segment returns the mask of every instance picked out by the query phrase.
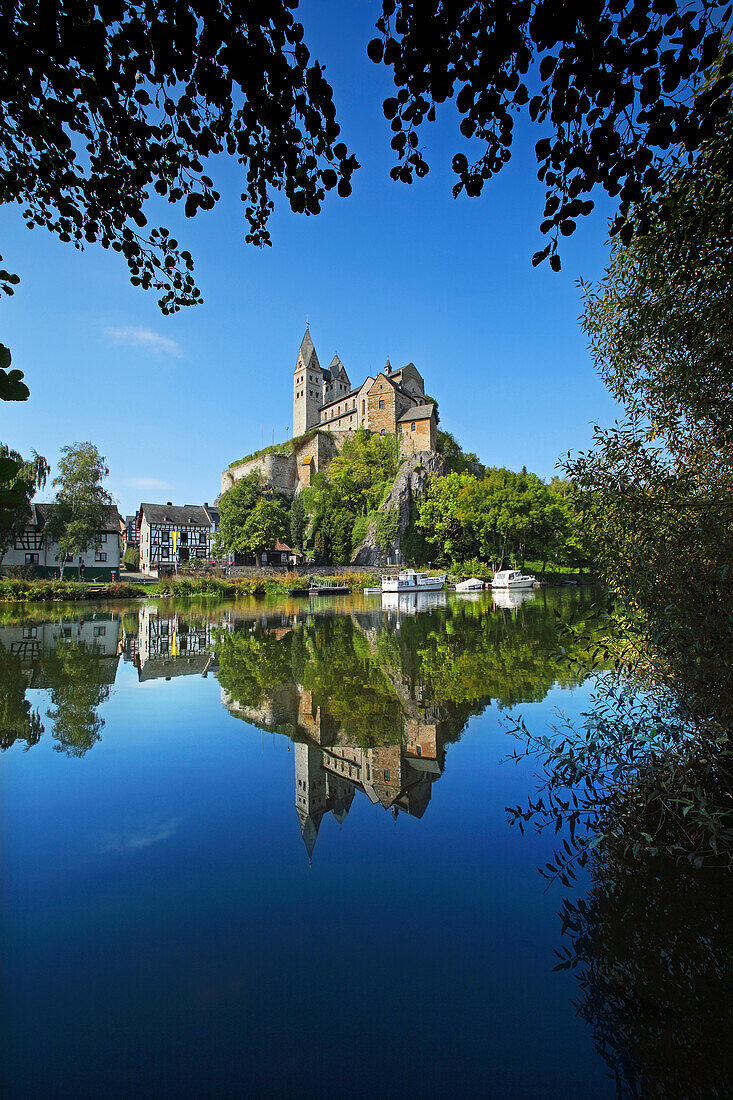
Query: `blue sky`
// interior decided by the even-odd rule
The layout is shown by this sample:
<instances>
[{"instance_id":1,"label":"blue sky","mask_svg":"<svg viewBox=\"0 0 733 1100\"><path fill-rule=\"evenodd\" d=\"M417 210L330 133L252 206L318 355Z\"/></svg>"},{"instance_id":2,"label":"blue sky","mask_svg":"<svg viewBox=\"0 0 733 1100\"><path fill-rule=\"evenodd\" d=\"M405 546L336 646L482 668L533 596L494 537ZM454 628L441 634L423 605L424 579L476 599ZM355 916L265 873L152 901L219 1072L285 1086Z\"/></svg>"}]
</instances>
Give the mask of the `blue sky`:
<instances>
[{"instance_id":1,"label":"blue sky","mask_svg":"<svg viewBox=\"0 0 733 1100\"><path fill-rule=\"evenodd\" d=\"M31 388L30 402L1 408L0 437L25 454L35 447L54 464L64 443L92 439L108 460L110 490L125 513L144 500L189 503L215 499L223 467L267 442L283 440L292 422L292 374L306 319L323 366L337 350L355 384L390 358L393 367L413 360L440 406L441 424L487 464L526 467L550 478L559 455L588 446L594 424L613 420L616 408L597 377L578 324L581 304L577 278L598 279L605 265L608 208L602 201L573 237L563 242L563 271L531 268L531 255L544 243L539 233L545 191L537 180L533 147L542 132L525 121L518 128L511 162L478 199L452 198L451 155L463 147L449 103L423 137L431 172L408 188L389 179L391 134L380 104L393 89L387 71L368 62L364 51L379 10L374 0L303 0L300 11L308 43L333 85L342 137L361 162L349 200L331 196L320 216L305 219L278 203L271 225L273 248L260 251L246 245L239 168L223 162L211 170L223 199L214 211L190 220L166 205L150 206L150 224L165 224L193 254L204 305L163 318L153 295L130 286L125 261L94 246L82 254L39 230L27 231L14 207L0 209L0 248L4 266L22 276L14 298L3 300L0 335Z\"/></svg>"}]
</instances>

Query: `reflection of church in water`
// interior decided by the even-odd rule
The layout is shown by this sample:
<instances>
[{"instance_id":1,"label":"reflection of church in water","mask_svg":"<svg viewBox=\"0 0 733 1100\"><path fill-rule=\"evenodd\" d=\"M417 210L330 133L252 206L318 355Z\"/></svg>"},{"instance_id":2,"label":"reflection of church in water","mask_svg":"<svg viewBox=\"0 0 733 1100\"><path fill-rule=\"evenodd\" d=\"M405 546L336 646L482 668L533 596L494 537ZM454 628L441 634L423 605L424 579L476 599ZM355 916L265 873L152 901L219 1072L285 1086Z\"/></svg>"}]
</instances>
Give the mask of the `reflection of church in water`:
<instances>
[{"instance_id":1,"label":"reflection of church in water","mask_svg":"<svg viewBox=\"0 0 733 1100\"><path fill-rule=\"evenodd\" d=\"M461 730L464 720L452 706L432 701L419 679L408 674L399 659L380 665L391 710L384 729L377 732L351 714L338 710L338 701L308 689L292 675L270 681L258 701L243 702L222 686L221 702L232 715L256 727L288 736L294 743L295 807L308 854L311 858L322 821L329 812L343 824L357 792L396 816L402 812L420 819L430 802L433 783L442 775L446 745ZM318 629L317 617L267 612L256 617L194 613L186 615L148 605L139 608L125 633L123 653L137 668L140 681L219 672L215 634L247 636L254 629L278 646L307 624ZM373 652L379 632L388 624L399 634L398 622L411 609L401 611L351 616L354 630Z\"/></svg>"},{"instance_id":2,"label":"reflection of church in water","mask_svg":"<svg viewBox=\"0 0 733 1100\"><path fill-rule=\"evenodd\" d=\"M339 823L343 822L350 808L356 790L362 791L374 805L378 803L395 814L402 812L421 818L430 800L432 782L442 773L434 728L413 722L413 736L396 744L363 749L340 743L325 747L300 742L295 744L295 804L308 854L312 854L322 819L330 811Z\"/></svg>"},{"instance_id":3,"label":"reflection of church in water","mask_svg":"<svg viewBox=\"0 0 733 1100\"><path fill-rule=\"evenodd\" d=\"M444 743L456 732L456 724L447 719L437 704L421 699L419 689L395 670L390 677L402 713L402 733L393 743L364 747L354 743L354 735L334 721L327 708L316 705L312 692L295 683L284 684L274 690L263 704L256 708L245 707L222 688L222 704L234 715L265 729L286 732L294 739L295 805L308 855L312 856L322 820L330 812L341 825L348 814L357 791L396 816L401 813L421 818L430 802L433 782L442 774L445 757Z\"/></svg>"}]
</instances>

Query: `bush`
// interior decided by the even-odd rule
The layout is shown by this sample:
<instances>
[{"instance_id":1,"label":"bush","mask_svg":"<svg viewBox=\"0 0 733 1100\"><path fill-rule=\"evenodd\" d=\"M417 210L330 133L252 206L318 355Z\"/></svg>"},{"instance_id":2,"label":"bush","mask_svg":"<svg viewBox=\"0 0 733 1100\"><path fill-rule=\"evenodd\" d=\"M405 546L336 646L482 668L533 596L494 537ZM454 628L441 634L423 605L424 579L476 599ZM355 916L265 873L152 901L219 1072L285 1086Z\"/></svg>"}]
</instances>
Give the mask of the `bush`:
<instances>
[{"instance_id":1,"label":"bush","mask_svg":"<svg viewBox=\"0 0 733 1100\"><path fill-rule=\"evenodd\" d=\"M125 551L123 557L123 563L126 569L130 571L137 571L139 567L140 552L138 547L128 547Z\"/></svg>"},{"instance_id":2,"label":"bush","mask_svg":"<svg viewBox=\"0 0 733 1100\"><path fill-rule=\"evenodd\" d=\"M472 558L460 563L454 564L453 571L464 579L473 577L485 581L490 581L493 577L493 570L486 563L482 562L476 558Z\"/></svg>"}]
</instances>

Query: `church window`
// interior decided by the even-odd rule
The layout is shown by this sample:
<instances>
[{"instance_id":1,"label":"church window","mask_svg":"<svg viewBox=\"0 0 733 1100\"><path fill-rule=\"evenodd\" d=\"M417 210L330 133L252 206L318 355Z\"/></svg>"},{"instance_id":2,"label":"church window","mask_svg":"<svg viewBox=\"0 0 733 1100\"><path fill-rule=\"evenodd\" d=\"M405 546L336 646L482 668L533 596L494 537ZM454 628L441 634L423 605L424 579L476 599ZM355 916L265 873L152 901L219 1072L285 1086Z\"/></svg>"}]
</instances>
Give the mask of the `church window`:
<instances>
[{"instance_id":1,"label":"church window","mask_svg":"<svg viewBox=\"0 0 733 1100\"><path fill-rule=\"evenodd\" d=\"M384 780L388 782L389 780L390 782L390 770L385 768L384 773Z\"/></svg>"},{"instance_id":2,"label":"church window","mask_svg":"<svg viewBox=\"0 0 733 1100\"><path fill-rule=\"evenodd\" d=\"M362 415L365 415L365 400L362 400Z\"/></svg>"},{"instance_id":3,"label":"church window","mask_svg":"<svg viewBox=\"0 0 733 1100\"><path fill-rule=\"evenodd\" d=\"M382 410L385 408L385 403L384 399L380 399L379 402L379 409Z\"/></svg>"},{"instance_id":4,"label":"church window","mask_svg":"<svg viewBox=\"0 0 733 1100\"><path fill-rule=\"evenodd\" d=\"M402 424L398 425L398 433L401 434L402 432Z\"/></svg>"},{"instance_id":5,"label":"church window","mask_svg":"<svg viewBox=\"0 0 733 1100\"><path fill-rule=\"evenodd\" d=\"M416 422L412 422L411 427L411 431L413 431L413 433L416 429Z\"/></svg>"},{"instance_id":6,"label":"church window","mask_svg":"<svg viewBox=\"0 0 733 1100\"><path fill-rule=\"evenodd\" d=\"M380 431L380 434L383 435L385 434L385 430L383 427Z\"/></svg>"}]
</instances>

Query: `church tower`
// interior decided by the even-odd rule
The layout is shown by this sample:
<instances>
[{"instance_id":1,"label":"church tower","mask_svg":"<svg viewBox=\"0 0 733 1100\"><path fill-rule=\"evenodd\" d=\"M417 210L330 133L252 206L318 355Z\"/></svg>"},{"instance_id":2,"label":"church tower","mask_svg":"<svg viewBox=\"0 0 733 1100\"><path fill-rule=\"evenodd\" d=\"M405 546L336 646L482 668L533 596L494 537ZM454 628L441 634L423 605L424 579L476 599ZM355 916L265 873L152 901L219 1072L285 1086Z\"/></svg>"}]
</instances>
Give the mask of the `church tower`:
<instances>
[{"instance_id":1,"label":"church tower","mask_svg":"<svg viewBox=\"0 0 733 1100\"><path fill-rule=\"evenodd\" d=\"M321 751L304 743L296 743L294 747L296 789L295 805L301 828L301 833L308 853L309 861L311 861L321 821L328 809L328 799L326 785L326 775L323 768Z\"/></svg>"},{"instance_id":2,"label":"church tower","mask_svg":"<svg viewBox=\"0 0 733 1100\"><path fill-rule=\"evenodd\" d=\"M308 328L301 343L294 373L293 408L293 437L297 437L319 423L320 417L319 409L323 402L323 374Z\"/></svg>"}]
</instances>

